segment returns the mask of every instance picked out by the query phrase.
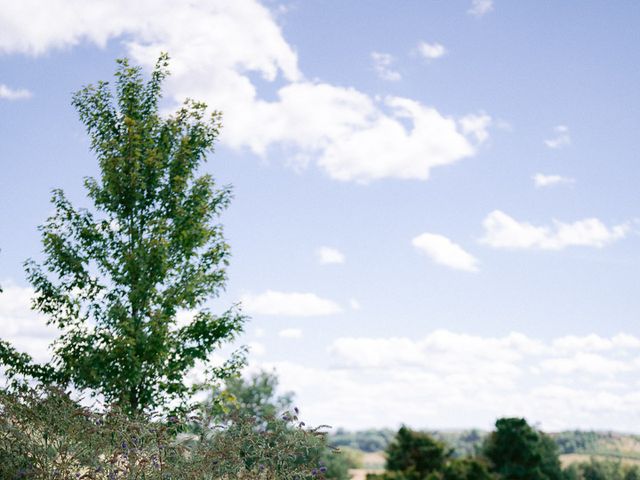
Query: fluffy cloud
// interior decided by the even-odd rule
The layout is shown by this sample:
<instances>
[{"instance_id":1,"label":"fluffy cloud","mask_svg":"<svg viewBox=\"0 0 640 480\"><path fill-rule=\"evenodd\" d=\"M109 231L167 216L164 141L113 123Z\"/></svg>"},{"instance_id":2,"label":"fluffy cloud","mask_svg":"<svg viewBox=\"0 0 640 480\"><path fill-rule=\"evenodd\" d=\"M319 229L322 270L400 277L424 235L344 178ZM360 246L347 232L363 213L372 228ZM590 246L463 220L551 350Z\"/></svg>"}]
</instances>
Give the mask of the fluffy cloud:
<instances>
[{"instance_id":1,"label":"fluffy cloud","mask_svg":"<svg viewBox=\"0 0 640 480\"><path fill-rule=\"evenodd\" d=\"M392 55L386 53L372 52L371 57L374 69L380 79L387 81L398 81L402 78L400 73L392 69L391 66L394 62L394 59Z\"/></svg>"},{"instance_id":2,"label":"fluffy cloud","mask_svg":"<svg viewBox=\"0 0 640 480\"><path fill-rule=\"evenodd\" d=\"M187 97L200 99L225 112L225 130L221 140L233 148L248 150L265 157L272 146L281 146L292 152L289 163L299 167L313 161L331 178L364 183L383 178L427 179L431 168L453 163L476 154L481 143L486 139L490 118L482 114L466 116L467 121L475 117L486 120L481 129L469 133L458 118L447 117L435 109L407 98L391 97L379 101L353 88L346 88L307 79L299 70L296 52L285 40L270 11L255 0L218 1L198 0L143 0L133 3L123 0L52 0L43 4L35 0L25 0L21 2L6 2L0 12L0 52L37 54L86 42L104 46L109 39L121 38L134 61L150 68L161 49L172 54L172 74L167 83L168 97L178 102ZM263 100L251 78L252 73L259 75L267 82L281 81L275 100Z\"/></svg>"},{"instance_id":3,"label":"fluffy cloud","mask_svg":"<svg viewBox=\"0 0 640 480\"><path fill-rule=\"evenodd\" d=\"M11 100L9 101L15 100L19 100L31 98L32 94L29 90L23 89L12 89L4 84L0 84L0 99Z\"/></svg>"},{"instance_id":4,"label":"fluffy cloud","mask_svg":"<svg viewBox=\"0 0 640 480\"><path fill-rule=\"evenodd\" d=\"M524 416L548 429L587 428L628 429L630 412L639 412L640 397L637 393L637 376L640 371L640 339L625 334L598 338L606 343L617 344L617 348L595 353L586 350L560 351L555 346L564 341L560 338L543 341L516 333L495 337L462 334L439 329L419 339L399 337L386 338L354 337L338 338L328 347L331 368L319 368L284 361L267 364L279 373L282 388L297 392L305 420L350 428L363 428L373 426L396 426L402 422L418 427L490 427L495 418L506 415ZM574 337L573 347L590 345L596 336ZM640 414L632 413L634 421L640 420ZM622 337L625 347L619 347Z\"/></svg>"},{"instance_id":5,"label":"fluffy cloud","mask_svg":"<svg viewBox=\"0 0 640 480\"><path fill-rule=\"evenodd\" d=\"M627 350L628 349L640 349L640 340L632 335L624 334L617 334L610 338L605 338L594 334L584 336L569 335L555 339L552 344L554 351L559 351L565 353L588 352L594 352L611 351L615 349Z\"/></svg>"},{"instance_id":6,"label":"fluffy cloud","mask_svg":"<svg viewBox=\"0 0 640 480\"><path fill-rule=\"evenodd\" d=\"M624 333L608 336L594 334L565 336L543 340L516 333L493 337L436 330L421 338L356 336L336 338L327 348L329 366L311 366L299 361L265 361L266 348L262 342L250 342L253 369L276 369L282 389L295 391L305 422L359 428L375 426L396 426L402 422L418 427L490 427L495 418L505 415L523 416L549 430L571 428L629 430L629 425L640 425L640 396L638 392L640 369L640 337ZM3 337L44 362L48 357L46 347L55 336L55 331L46 326L44 320L30 310L31 289L4 282L4 292L0 297L0 323L3 327ZM203 369L193 369L191 381L200 375ZM298 335L288 329L279 333L290 337ZM213 360L220 365L225 357L218 355Z\"/></svg>"},{"instance_id":7,"label":"fluffy cloud","mask_svg":"<svg viewBox=\"0 0 640 480\"><path fill-rule=\"evenodd\" d=\"M321 264L341 264L345 262L345 257L343 253L336 249L331 247L323 246L317 249L316 253L318 260Z\"/></svg>"},{"instance_id":8,"label":"fluffy cloud","mask_svg":"<svg viewBox=\"0 0 640 480\"><path fill-rule=\"evenodd\" d=\"M558 250L572 246L583 246L600 248L625 237L629 231L629 224L622 224L608 227L596 218L590 218L570 223L564 223L554 220L552 226L536 226L526 222L519 222L502 211L494 210L482 221L485 232L481 242L495 248Z\"/></svg>"},{"instance_id":9,"label":"fluffy cloud","mask_svg":"<svg viewBox=\"0 0 640 480\"><path fill-rule=\"evenodd\" d=\"M339 313L342 311L341 307L336 303L330 300L319 297L313 293L281 292L269 290L260 294L246 294L241 297L241 301L244 311L250 314L265 315L292 316L302 317L331 315Z\"/></svg>"},{"instance_id":10,"label":"fluffy cloud","mask_svg":"<svg viewBox=\"0 0 640 480\"><path fill-rule=\"evenodd\" d=\"M303 334L303 333L301 329L293 328L288 328L282 330L278 332L278 336L283 337L281 338L297 339L302 338Z\"/></svg>"},{"instance_id":11,"label":"fluffy cloud","mask_svg":"<svg viewBox=\"0 0 640 480\"><path fill-rule=\"evenodd\" d=\"M430 233L424 233L412 239L412 245L420 251L428 256L435 262L455 269L473 272L478 271L478 263L477 259L446 237L441 235Z\"/></svg>"},{"instance_id":12,"label":"fluffy cloud","mask_svg":"<svg viewBox=\"0 0 640 480\"><path fill-rule=\"evenodd\" d=\"M563 375L570 375L583 373L604 376L614 376L619 373L638 370L638 365L620 360L608 358L600 354L588 353L580 352L571 357L551 358L541 362L541 368Z\"/></svg>"},{"instance_id":13,"label":"fluffy cloud","mask_svg":"<svg viewBox=\"0 0 640 480\"><path fill-rule=\"evenodd\" d=\"M50 357L48 347L52 340L56 338L58 332L55 328L47 326L45 319L31 310L31 299L34 293L31 288L19 286L9 282L2 282L3 291L0 295L0 325L2 325L2 339L10 342L20 351L31 354L37 362L47 361Z\"/></svg>"},{"instance_id":14,"label":"fluffy cloud","mask_svg":"<svg viewBox=\"0 0 640 480\"><path fill-rule=\"evenodd\" d=\"M460 132L460 120L444 117L436 110L422 105L412 100L398 97L388 97L384 102L390 110L389 115L378 115L371 109L371 113L376 119L366 128L353 132L341 142L335 142L328 146L318 162L333 178L345 181L352 180L364 183L384 178L417 179L425 180L429 178L431 169L435 167L454 163L461 159L475 154L476 148L469 138ZM477 123L491 123L488 116L480 114L465 116L463 121ZM486 128L473 132L472 138L486 138ZM401 123L400 119L405 119L413 125L408 131ZM476 146L483 142L475 142Z\"/></svg>"},{"instance_id":15,"label":"fluffy cloud","mask_svg":"<svg viewBox=\"0 0 640 480\"><path fill-rule=\"evenodd\" d=\"M420 42L417 48L419 54L425 58L429 60L441 58L443 56L447 53L446 49L442 44L438 43L434 43Z\"/></svg>"},{"instance_id":16,"label":"fluffy cloud","mask_svg":"<svg viewBox=\"0 0 640 480\"><path fill-rule=\"evenodd\" d=\"M571 140L568 127L564 125L557 125L554 129L555 136L549 139L543 140L546 146L552 149L558 149L567 146L571 144Z\"/></svg>"},{"instance_id":17,"label":"fluffy cloud","mask_svg":"<svg viewBox=\"0 0 640 480\"><path fill-rule=\"evenodd\" d=\"M538 173L532 176L532 178L536 187L546 187L564 184L571 184L576 183L574 179L557 175L548 175Z\"/></svg>"},{"instance_id":18,"label":"fluffy cloud","mask_svg":"<svg viewBox=\"0 0 640 480\"><path fill-rule=\"evenodd\" d=\"M472 0L472 4L470 8L467 12L469 14L477 17L481 17L487 13L493 10L494 7L493 0Z\"/></svg>"}]
</instances>

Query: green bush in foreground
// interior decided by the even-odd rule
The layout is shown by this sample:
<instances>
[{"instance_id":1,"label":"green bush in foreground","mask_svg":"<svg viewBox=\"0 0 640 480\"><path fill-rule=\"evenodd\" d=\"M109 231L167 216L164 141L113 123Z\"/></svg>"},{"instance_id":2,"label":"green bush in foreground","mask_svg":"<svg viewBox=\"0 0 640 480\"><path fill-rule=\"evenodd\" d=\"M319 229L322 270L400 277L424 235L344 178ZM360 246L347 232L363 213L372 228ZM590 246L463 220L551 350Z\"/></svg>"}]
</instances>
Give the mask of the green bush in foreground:
<instances>
[{"instance_id":1,"label":"green bush in foreground","mask_svg":"<svg viewBox=\"0 0 640 480\"><path fill-rule=\"evenodd\" d=\"M263 430L270 430L275 427L274 422L279 422L278 412L284 412L288 417L297 416L297 409L293 402L294 395L291 391L283 394L277 394L278 379L275 373L261 371L244 378L240 376L228 379L224 383L224 390L214 390L213 395L201 406L209 415L222 421L229 416L240 416L253 419ZM324 474L328 480L350 480L349 468L355 468L359 465L357 456L353 451L331 448L327 445L323 444L320 451L314 454L320 459L318 463L325 469Z\"/></svg>"},{"instance_id":2,"label":"green bush in foreground","mask_svg":"<svg viewBox=\"0 0 640 480\"><path fill-rule=\"evenodd\" d=\"M324 478L327 470L320 457L326 450L326 434L317 428L306 428L294 412L269 419L269 428L264 428L251 416L229 416L223 424L216 423L212 417L197 411L185 417L151 418L140 415L132 416L116 407L105 412L98 412L78 404L62 391L50 389L24 389L18 392L0 392L0 478L5 479L64 480L93 479L98 480L237 479L276 480Z\"/></svg>"}]
</instances>

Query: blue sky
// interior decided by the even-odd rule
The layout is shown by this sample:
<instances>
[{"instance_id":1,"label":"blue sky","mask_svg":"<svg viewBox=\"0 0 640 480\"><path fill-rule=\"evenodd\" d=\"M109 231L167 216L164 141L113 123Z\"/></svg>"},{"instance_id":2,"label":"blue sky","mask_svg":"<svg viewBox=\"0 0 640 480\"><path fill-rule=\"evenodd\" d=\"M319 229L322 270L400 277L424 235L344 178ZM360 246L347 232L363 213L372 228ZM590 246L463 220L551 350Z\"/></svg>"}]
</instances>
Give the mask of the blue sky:
<instances>
[{"instance_id":1,"label":"blue sky","mask_svg":"<svg viewBox=\"0 0 640 480\"><path fill-rule=\"evenodd\" d=\"M240 300L252 319L241 342L252 346L251 368L276 368L286 389L293 389L309 421L357 428L408 423L417 427L488 427L499 415L522 415L548 429L589 428L632 429L640 418L640 335L638 331L638 185L640 50L636 49L640 6L634 3L510 2L491 0L434 2L206 1L93 1L0 2L0 276L6 292L0 296L0 319L6 326L4 336L44 359L51 334L28 308L30 292L21 264L28 257L40 258L38 227L48 215L51 188L63 188L78 206L87 205L80 181L97 170L83 128L69 103L71 94L85 84L112 78L116 58L127 56L148 70L162 49L171 53L173 74L165 86L165 107L170 112L188 95L225 111L224 134L204 170L234 187L235 201L222 218L233 253L228 290L212 309Z\"/></svg>"}]
</instances>

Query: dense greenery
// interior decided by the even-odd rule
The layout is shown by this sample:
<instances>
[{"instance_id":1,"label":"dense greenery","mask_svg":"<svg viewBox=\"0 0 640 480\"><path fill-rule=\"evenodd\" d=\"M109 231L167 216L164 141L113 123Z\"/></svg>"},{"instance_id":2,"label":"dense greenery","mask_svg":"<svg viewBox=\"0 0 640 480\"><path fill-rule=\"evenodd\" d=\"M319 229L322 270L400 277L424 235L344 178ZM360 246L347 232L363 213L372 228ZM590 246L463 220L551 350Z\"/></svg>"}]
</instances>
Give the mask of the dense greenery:
<instances>
[{"instance_id":1,"label":"dense greenery","mask_svg":"<svg viewBox=\"0 0 640 480\"><path fill-rule=\"evenodd\" d=\"M386 469L383 473L367 475L370 480L551 480L640 480L640 466L624 464L619 461L592 459L588 462L573 464L563 470L560 465L558 444L576 443L582 439L584 448L593 448L596 443L604 439L620 440L621 436L616 434L602 434L586 432L571 432L555 435L555 439L533 428L523 418L503 418L496 421L496 429L488 434L467 432L454 434L450 432L440 435L454 435L454 439L465 438L477 442L477 435L483 440L471 455L454 455L449 445L429 432L414 431L403 426L386 448Z\"/></svg>"},{"instance_id":2,"label":"dense greenery","mask_svg":"<svg viewBox=\"0 0 640 480\"><path fill-rule=\"evenodd\" d=\"M426 433L414 431L402 425L394 440L387 449L387 456L386 469L395 472L403 472L403 476L408 480L420 480L430 473L441 470L451 453L443 443L436 440Z\"/></svg>"},{"instance_id":3,"label":"dense greenery","mask_svg":"<svg viewBox=\"0 0 640 480\"><path fill-rule=\"evenodd\" d=\"M368 480L491 480L497 478L489 472L487 464L481 458L469 458L459 459L453 458L451 449L444 443L432 437L429 433L416 431L403 426L397 433L394 439L386 449L386 471L381 474L371 474L367 476Z\"/></svg>"},{"instance_id":4,"label":"dense greenery","mask_svg":"<svg viewBox=\"0 0 640 480\"><path fill-rule=\"evenodd\" d=\"M214 391L213 395L204 403L204 409L214 418L221 422L230 417L249 419L262 429L268 431L274 429L282 420L298 422L299 409L293 405L293 393L277 394L278 377L273 373L263 371L254 374L247 378L236 377L226 380L224 389ZM348 469L357 467L357 460L351 452L344 452L334 447L330 447L326 444L318 444L318 450L309 450L309 457L317 458L326 478L334 480L349 480ZM296 438L297 432L291 430L292 438Z\"/></svg>"},{"instance_id":5,"label":"dense greenery","mask_svg":"<svg viewBox=\"0 0 640 480\"><path fill-rule=\"evenodd\" d=\"M155 418L127 413L115 408L102 412L80 406L65 393L54 389L25 389L18 392L1 392L0 398L0 479L27 478L37 480L53 479L68 480L81 478L98 480L235 479L239 478L272 480L323 478L326 470L319 455L326 447L325 434L317 429L305 428L293 415L270 419L269 429L259 428L250 417L231 415L223 419L215 419L199 409L184 417Z\"/></svg>"},{"instance_id":6,"label":"dense greenery","mask_svg":"<svg viewBox=\"0 0 640 480\"><path fill-rule=\"evenodd\" d=\"M45 383L55 383L101 394L107 402L116 402L127 411L137 413L167 405L173 399L184 400L189 391L183 376L199 362L206 363L210 353L222 343L232 340L242 329L244 318L234 307L217 316L202 307L205 301L218 295L225 284L229 250L217 219L230 200L229 187L217 187L210 175L196 173L211 150L220 130L220 113L206 114L206 105L189 100L171 117L158 114L162 82L168 74L166 54L160 58L148 82L144 83L141 70L120 59L114 90L105 82L87 86L74 95L73 102L88 132L100 169L99 178L87 178L84 183L93 209L76 209L61 190L54 190L52 200L54 212L41 227L45 258L42 265L30 260L26 264L27 275L35 290L34 308L62 332L53 345L53 363L36 366L29 356L18 352L6 342L0 342L0 364L5 364L9 377L26 376ZM237 354L224 367L208 370L212 378L220 377L242 364L243 355ZM175 316L181 310L200 310L187 325L177 325Z\"/></svg>"},{"instance_id":7,"label":"dense greenery","mask_svg":"<svg viewBox=\"0 0 640 480\"><path fill-rule=\"evenodd\" d=\"M525 419L519 418L503 418L496 421L496 430L489 435L484 443L483 454L491 463L492 470L497 473L505 480L559 480L563 478L556 445L551 438L528 425Z\"/></svg>"}]
</instances>

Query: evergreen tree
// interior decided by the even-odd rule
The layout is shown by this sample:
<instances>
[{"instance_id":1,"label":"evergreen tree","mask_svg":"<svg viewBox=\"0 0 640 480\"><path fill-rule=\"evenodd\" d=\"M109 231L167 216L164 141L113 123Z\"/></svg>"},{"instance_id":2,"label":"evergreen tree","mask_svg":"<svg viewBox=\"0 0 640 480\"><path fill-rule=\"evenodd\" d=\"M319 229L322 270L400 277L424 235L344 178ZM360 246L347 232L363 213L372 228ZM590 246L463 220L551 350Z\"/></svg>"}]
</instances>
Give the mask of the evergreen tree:
<instances>
[{"instance_id":1,"label":"evergreen tree","mask_svg":"<svg viewBox=\"0 0 640 480\"><path fill-rule=\"evenodd\" d=\"M506 480L559 480L563 477L556 446L552 439L541 432L537 431L527 424L526 420L521 418L501 418L496 421L496 430L488 436L483 447L483 454L491 462L493 471Z\"/></svg>"}]
</instances>

